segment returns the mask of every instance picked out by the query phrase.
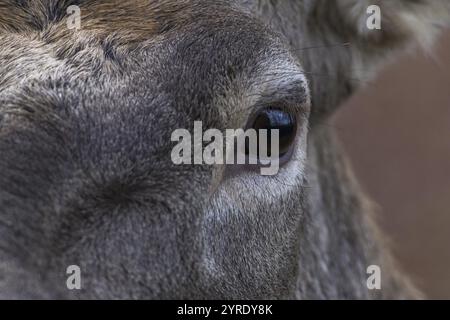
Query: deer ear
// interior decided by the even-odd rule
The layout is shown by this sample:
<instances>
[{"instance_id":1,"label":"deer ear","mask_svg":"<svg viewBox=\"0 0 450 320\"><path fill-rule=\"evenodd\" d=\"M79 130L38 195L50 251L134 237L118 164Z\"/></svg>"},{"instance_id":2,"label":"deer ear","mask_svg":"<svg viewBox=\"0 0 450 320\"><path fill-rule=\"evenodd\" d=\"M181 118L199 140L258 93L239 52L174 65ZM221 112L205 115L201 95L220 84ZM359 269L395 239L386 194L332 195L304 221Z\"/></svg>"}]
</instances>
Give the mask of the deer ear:
<instances>
[{"instance_id":1,"label":"deer ear","mask_svg":"<svg viewBox=\"0 0 450 320\"><path fill-rule=\"evenodd\" d=\"M449 23L450 15L450 1L446 0L397 0L393 1L389 0L337 0L337 9L342 17L345 24L354 31L354 35L360 38L360 40L375 46L398 45L411 40L416 40L420 42L424 45L430 45L438 27ZM378 18L380 23L374 23Z\"/></svg>"},{"instance_id":2,"label":"deer ear","mask_svg":"<svg viewBox=\"0 0 450 320\"><path fill-rule=\"evenodd\" d=\"M307 20L315 19L314 23L308 23L305 38L313 39L311 34L323 44L325 48L330 44L330 49L325 49L320 52L311 52L306 55L306 63L311 72L310 80L313 93L313 114L328 114L359 86L367 82L385 62L402 50L418 44L427 49L431 48L433 41L443 27L450 26L450 0L338 0L334 1L324 0L311 1ZM332 85L323 85L315 74L323 74L324 72L337 82ZM341 44L347 44L347 49L332 48L332 41ZM326 94L335 96L325 98Z\"/></svg>"}]
</instances>

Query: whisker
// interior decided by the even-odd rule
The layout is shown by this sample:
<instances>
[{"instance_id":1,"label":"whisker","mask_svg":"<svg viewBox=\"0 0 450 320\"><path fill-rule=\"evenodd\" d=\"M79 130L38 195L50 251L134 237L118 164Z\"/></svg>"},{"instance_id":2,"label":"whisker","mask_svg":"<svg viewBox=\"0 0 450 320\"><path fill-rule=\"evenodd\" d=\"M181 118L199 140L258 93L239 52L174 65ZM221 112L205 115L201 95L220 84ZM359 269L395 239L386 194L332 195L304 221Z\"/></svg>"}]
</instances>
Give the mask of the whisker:
<instances>
[{"instance_id":1,"label":"whisker","mask_svg":"<svg viewBox=\"0 0 450 320\"><path fill-rule=\"evenodd\" d=\"M286 77L294 75L303 74L308 76L329 78L335 80L345 80L359 83L365 85L375 85L375 83L369 80L365 79L361 79L350 77L340 75L336 75L324 73L313 72L304 70L300 72L296 71L289 71L278 69L273 69L273 73L267 73L260 76L262 78L264 77L277 76L275 77L258 82L257 84L265 84L274 81L281 80ZM278 70L281 72L276 71Z\"/></svg>"},{"instance_id":2,"label":"whisker","mask_svg":"<svg viewBox=\"0 0 450 320\"><path fill-rule=\"evenodd\" d=\"M346 48L351 46L351 43L347 42L345 43L340 44L322 45L313 46L303 47L298 49L290 50L293 52L304 51L316 49L327 48L325 49L332 48L338 48L338 47L342 48Z\"/></svg>"}]
</instances>

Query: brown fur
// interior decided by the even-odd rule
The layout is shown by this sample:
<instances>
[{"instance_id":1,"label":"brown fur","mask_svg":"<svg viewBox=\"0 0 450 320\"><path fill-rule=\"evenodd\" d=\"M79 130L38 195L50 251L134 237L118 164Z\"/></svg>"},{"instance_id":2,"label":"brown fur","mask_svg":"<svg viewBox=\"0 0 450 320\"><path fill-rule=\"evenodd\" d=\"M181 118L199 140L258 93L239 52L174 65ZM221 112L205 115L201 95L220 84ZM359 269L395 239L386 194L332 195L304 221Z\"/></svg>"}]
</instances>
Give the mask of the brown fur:
<instances>
[{"instance_id":1,"label":"brown fur","mask_svg":"<svg viewBox=\"0 0 450 320\"><path fill-rule=\"evenodd\" d=\"M386 14L385 30L373 34L364 29L365 5L371 1L353 0L156 0L141 1L47 0L4 0L0 2L0 270L0 298L213 298L258 299L279 298L324 299L415 298L415 292L393 265L370 219L371 209L355 180L330 128L320 123L354 92L366 75L407 43L428 38L432 25L428 14L435 16L437 0L377 0ZM292 156L275 177L262 177L242 166L234 175L221 174L231 167L176 165L170 160L171 133L180 128L191 128L194 121L202 121L205 128L226 129L244 127L252 113L273 104L297 113L299 126ZM67 290L64 270L72 263L82 267L82 291ZM374 264L382 267L382 291L367 290L367 266ZM82 8L81 30L66 29L66 8L73 4Z\"/></svg>"}]
</instances>

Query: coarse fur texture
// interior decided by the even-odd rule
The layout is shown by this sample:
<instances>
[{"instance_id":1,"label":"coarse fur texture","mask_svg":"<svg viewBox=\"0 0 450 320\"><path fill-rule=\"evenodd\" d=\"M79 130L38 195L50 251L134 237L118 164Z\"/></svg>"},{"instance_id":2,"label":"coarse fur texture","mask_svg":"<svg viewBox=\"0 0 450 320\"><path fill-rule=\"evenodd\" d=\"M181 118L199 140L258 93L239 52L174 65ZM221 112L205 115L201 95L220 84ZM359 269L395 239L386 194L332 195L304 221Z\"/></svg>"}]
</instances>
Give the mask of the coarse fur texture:
<instances>
[{"instance_id":1,"label":"coarse fur texture","mask_svg":"<svg viewBox=\"0 0 450 320\"><path fill-rule=\"evenodd\" d=\"M395 299L420 297L395 266L372 220L373 209L359 188L331 129L320 123L376 71L382 62L414 43L430 44L439 24L448 21L448 1L433 0L365 1L351 0L104 0L0 0L0 298L94 298L309 299ZM228 177L226 166L175 166L170 159L172 131L179 128L192 129L194 121L202 120L205 128L241 128L259 105L275 105L283 101L299 115L300 127L292 160L275 177L265 177L245 170ZM368 30L364 27L368 4L379 4L383 13L383 30ZM69 291L66 286L66 267L75 264L82 268L82 290ZM366 283L368 265L382 266L382 290L368 290ZM66 28L66 8L72 4L81 7L81 31Z\"/></svg>"}]
</instances>

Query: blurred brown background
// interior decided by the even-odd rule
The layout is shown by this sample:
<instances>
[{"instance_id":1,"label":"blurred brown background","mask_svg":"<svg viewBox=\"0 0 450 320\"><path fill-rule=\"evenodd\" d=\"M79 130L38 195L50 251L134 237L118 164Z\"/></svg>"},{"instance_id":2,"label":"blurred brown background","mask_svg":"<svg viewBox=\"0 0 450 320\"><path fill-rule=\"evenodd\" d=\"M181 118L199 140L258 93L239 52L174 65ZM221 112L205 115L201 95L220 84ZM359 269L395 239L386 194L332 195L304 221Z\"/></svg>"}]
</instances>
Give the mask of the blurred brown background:
<instances>
[{"instance_id":1,"label":"blurred brown background","mask_svg":"<svg viewBox=\"0 0 450 320\"><path fill-rule=\"evenodd\" d=\"M391 239L394 252L403 269L412 275L419 287L424 291L428 298L450 299L450 31L440 39L432 56L417 52L410 53L385 68L382 74L343 107L333 121L342 142L349 153L358 178L368 194L378 203L381 209L379 219L385 232Z\"/></svg>"}]
</instances>

